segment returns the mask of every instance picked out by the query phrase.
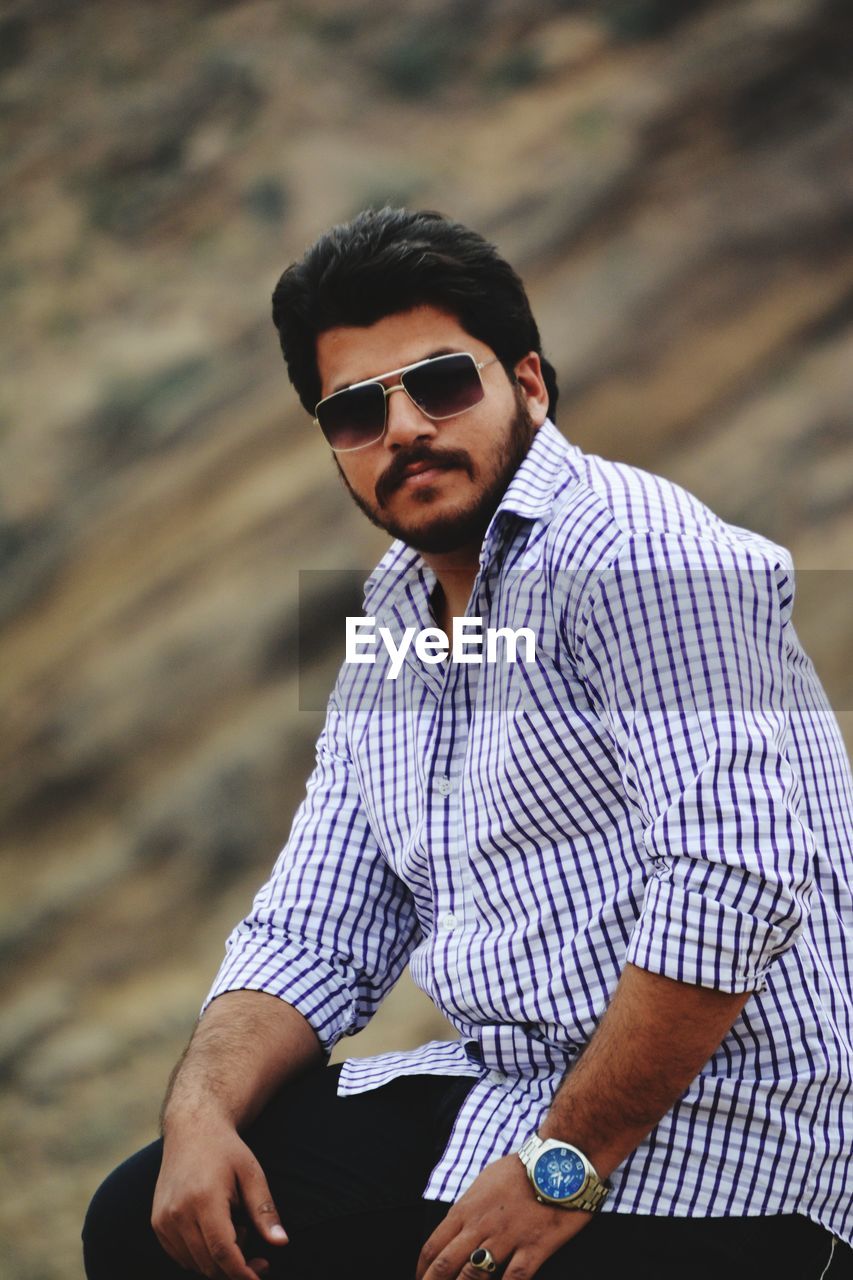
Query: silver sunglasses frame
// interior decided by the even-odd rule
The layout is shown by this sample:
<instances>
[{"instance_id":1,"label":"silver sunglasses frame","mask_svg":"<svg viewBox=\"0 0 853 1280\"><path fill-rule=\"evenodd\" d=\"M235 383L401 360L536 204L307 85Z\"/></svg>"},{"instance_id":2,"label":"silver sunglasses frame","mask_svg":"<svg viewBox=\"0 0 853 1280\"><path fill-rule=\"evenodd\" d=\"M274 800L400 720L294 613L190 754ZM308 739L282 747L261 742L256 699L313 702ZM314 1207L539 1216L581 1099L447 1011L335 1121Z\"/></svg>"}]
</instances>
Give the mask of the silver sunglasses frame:
<instances>
[{"instance_id":1,"label":"silver sunglasses frame","mask_svg":"<svg viewBox=\"0 0 853 1280\"><path fill-rule=\"evenodd\" d=\"M317 414L321 405L336 397L357 388L375 383L383 391L385 412L381 432L374 438L361 445L340 449L326 442L334 453L345 453L358 451L378 442L385 434L388 422L387 403L388 398L393 392L402 390L419 411L431 421L439 421L458 416L469 410L464 409L452 414L436 417L425 412L406 389L402 382L387 388L382 385L381 379L403 374L426 364L433 364L445 359L462 355L470 356L477 373L485 396L485 387L481 373L482 369L498 361L497 355L478 363L471 352L447 352L427 358L371 378L362 380L333 393L317 402L313 422L322 431Z\"/></svg>"}]
</instances>

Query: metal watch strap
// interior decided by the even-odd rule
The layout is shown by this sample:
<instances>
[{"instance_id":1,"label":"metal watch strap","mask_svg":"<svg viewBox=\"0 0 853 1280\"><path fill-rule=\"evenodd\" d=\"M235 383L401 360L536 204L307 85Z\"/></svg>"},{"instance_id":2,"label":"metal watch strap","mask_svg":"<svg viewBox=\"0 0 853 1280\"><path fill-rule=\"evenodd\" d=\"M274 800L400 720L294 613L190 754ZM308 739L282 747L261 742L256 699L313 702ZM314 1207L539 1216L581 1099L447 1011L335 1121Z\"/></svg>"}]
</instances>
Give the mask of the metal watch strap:
<instances>
[{"instance_id":1,"label":"metal watch strap","mask_svg":"<svg viewBox=\"0 0 853 1280\"><path fill-rule=\"evenodd\" d=\"M526 1168L528 1160L540 1145L542 1140L534 1133L528 1137L517 1152Z\"/></svg>"},{"instance_id":2,"label":"metal watch strap","mask_svg":"<svg viewBox=\"0 0 853 1280\"><path fill-rule=\"evenodd\" d=\"M610 1184L599 1179L590 1189L584 1198L573 1203L571 1207L576 1210L591 1212L596 1212L611 1189Z\"/></svg>"}]
</instances>

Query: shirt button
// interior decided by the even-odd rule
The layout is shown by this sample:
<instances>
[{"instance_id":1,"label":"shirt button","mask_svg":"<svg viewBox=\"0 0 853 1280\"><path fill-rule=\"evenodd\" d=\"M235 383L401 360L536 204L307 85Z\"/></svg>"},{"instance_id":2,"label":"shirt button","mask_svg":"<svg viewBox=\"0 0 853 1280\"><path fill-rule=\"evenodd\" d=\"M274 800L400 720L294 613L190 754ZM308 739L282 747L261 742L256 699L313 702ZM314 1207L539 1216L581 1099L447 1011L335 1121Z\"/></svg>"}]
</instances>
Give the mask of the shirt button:
<instances>
[{"instance_id":1,"label":"shirt button","mask_svg":"<svg viewBox=\"0 0 853 1280\"><path fill-rule=\"evenodd\" d=\"M450 794L452 790L452 784L450 780L447 776L442 775L437 780L436 786L438 791L441 796L446 796Z\"/></svg>"},{"instance_id":2,"label":"shirt button","mask_svg":"<svg viewBox=\"0 0 853 1280\"><path fill-rule=\"evenodd\" d=\"M507 1078L505 1074L500 1071L495 1069L488 1072L488 1079L494 1083L502 1085L506 1083Z\"/></svg>"},{"instance_id":3,"label":"shirt button","mask_svg":"<svg viewBox=\"0 0 853 1280\"><path fill-rule=\"evenodd\" d=\"M458 918L453 912L447 912L441 919L441 924L442 928L450 930L456 926L458 922Z\"/></svg>"}]
</instances>

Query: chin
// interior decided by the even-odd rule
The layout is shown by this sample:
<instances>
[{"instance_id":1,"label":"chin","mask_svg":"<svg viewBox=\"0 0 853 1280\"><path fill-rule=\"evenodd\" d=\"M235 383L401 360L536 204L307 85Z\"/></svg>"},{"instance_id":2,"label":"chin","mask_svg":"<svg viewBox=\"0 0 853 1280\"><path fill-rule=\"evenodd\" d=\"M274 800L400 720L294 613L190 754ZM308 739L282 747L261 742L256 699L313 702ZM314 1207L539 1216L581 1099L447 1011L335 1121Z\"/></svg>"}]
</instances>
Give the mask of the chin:
<instances>
[{"instance_id":1,"label":"chin","mask_svg":"<svg viewBox=\"0 0 853 1280\"><path fill-rule=\"evenodd\" d=\"M442 554L459 550L475 541L481 541L490 522L481 511L461 511L457 510L420 521L390 521L385 523L385 530L415 550L424 553Z\"/></svg>"}]
</instances>

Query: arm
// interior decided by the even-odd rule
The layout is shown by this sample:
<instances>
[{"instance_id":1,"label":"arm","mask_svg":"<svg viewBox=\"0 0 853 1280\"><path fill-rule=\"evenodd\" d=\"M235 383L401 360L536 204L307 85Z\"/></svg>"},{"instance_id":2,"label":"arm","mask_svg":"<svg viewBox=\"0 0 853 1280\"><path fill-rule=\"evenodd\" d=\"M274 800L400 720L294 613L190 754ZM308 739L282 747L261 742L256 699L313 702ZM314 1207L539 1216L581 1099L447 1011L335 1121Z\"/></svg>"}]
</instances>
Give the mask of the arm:
<instances>
[{"instance_id":1,"label":"arm","mask_svg":"<svg viewBox=\"0 0 853 1280\"><path fill-rule=\"evenodd\" d=\"M601 1177L607 1177L674 1105L701 1068L720 1045L752 993L730 993L684 984L627 964L613 998L595 1034L554 1097L549 1113L538 1131L542 1138L561 1138L585 1151Z\"/></svg>"},{"instance_id":2,"label":"arm","mask_svg":"<svg viewBox=\"0 0 853 1280\"><path fill-rule=\"evenodd\" d=\"M287 1240L261 1167L238 1135L282 1084L324 1056L315 1032L295 1008L276 998L255 991L231 991L212 1002L198 1024L187 1050L173 1073L162 1111L163 1161L154 1199L152 1223L164 1249L182 1266L210 1275L215 1264L229 1276L247 1280L256 1274L242 1258L231 1207L241 1202L262 1237L274 1245Z\"/></svg>"},{"instance_id":3,"label":"arm","mask_svg":"<svg viewBox=\"0 0 853 1280\"><path fill-rule=\"evenodd\" d=\"M614 563L602 574L574 620L574 652L589 695L611 737L625 796L635 811L641 834L636 850L647 871L643 904L626 952L627 962L685 983L730 992L761 990L770 964L796 943L807 917L812 890L816 838L804 820L801 780L789 750L788 626L794 593L793 566L781 547L775 560L766 552L696 535L647 532L627 538Z\"/></svg>"},{"instance_id":4,"label":"arm","mask_svg":"<svg viewBox=\"0 0 853 1280\"><path fill-rule=\"evenodd\" d=\"M583 1150L601 1177L607 1177L667 1113L718 1046L750 997L748 992L734 994L687 985L628 965L624 970L607 1011L583 1054L563 1081L538 1132L541 1137L562 1139ZM535 1198L520 1158L514 1153L490 1164L454 1206L423 1248L416 1280L475 1275L465 1264L473 1250L486 1244L500 1265L507 1263L504 1280L535 1274L548 1257L582 1230L593 1215L540 1204Z\"/></svg>"},{"instance_id":5,"label":"arm","mask_svg":"<svg viewBox=\"0 0 853 1280\"><path fill-rule=\"evenodd\" d=\"M161 1113L161 1126L164 1137L181 1121L194 1121L215 1113L239 1129L250 1123L280 1085L323 1057L322 1046L310 1025L292 1005L256 991L236 990L224 994L211 1003L197 1025L187 1049L172 1074Z\"/></svg>"},{"instance_id":6,"label":"arm","mask_svg":"<svg viewBox=\"0 0 853 1280\"><path fill-rule=\"evenodd\" d=\"M170 1087L163 1113L164 1159L154 1207L154 1226L164 1247L181 1265L230 1280L252 1280L262 1262L245 1263L233 1217L248 1214L268 1243L284 1243L278 1218L264 1175L238 1133L286 1080L330 1051L339 1038L364 1026L404 967L419 929L409 893L387 865L367 823L340 713L333 698L317 750L317 763L285 844L267 883L259 890L250 913L233 932L198 1028Z\"/></svg>"}]
</instances>

